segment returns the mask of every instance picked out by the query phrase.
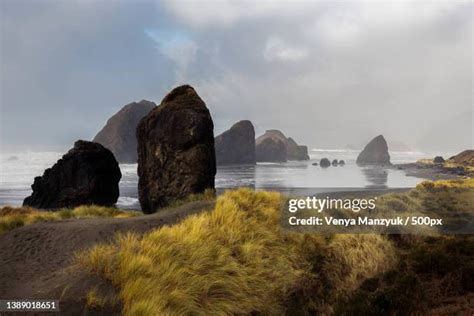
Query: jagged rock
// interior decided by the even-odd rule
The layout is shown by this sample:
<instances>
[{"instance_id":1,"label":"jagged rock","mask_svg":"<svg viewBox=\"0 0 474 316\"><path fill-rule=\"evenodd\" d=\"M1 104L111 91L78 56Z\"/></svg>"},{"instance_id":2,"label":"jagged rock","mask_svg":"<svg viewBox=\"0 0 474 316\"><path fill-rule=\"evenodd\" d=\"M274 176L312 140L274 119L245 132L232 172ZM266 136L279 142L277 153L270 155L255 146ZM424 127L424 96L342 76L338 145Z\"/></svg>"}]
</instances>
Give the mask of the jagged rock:
<instances>
[{"instance_id":1,"label":"jagged rock","mask_svg":"<svg viewBox=\"0 0 474 316\"><path fill-rule=\"evenodd\" d=\"M338 160L336 159L335 159L332 161L332 165L335 166L339 165L338 164Z\"/></svg>"},{"instance_id":2,"label":"jagged rock","mask_svg":"<svg viewBox=\"0 0 474 316\"><path fill-rule=\"evenodd\" d=\"M256 146L256 157L257 161L262 162L287 162L286 154L287 156L286 150L286 146L281 140L277 139L270 138L266 138L259 142Z\"/></svg>"},{"instance_id":3,"label":"jagged rock","mask_svg":"<svg viewBox=\"0 0 474 316\"><path fill-rule=\"evenodd\" d=\"M176 200L184 198L190 194L201 193L208 189L214 190L214 179L216 172L216 167L213 128L213 122L208 109L203 101L192 87L187 84L174 89L162 100L161 104L142 119L137 128L138 152L139 199L142 209L146 213L152 213Z\"/></svg>"},{"instance_id":4,"label":"jagged rock","mask_svg":"<svg viewBox=\"0 0 474 316\"><path fill-rule=\"evenodd\" d=\"M358 156L356 162L358 164L362 165L367 164L371 164L390 165L390 156L388 150L387 142L381 134L373 139L369 142Z\"/></svg>"},{"instance_id":5,"label":"jagged rock","mask_svg":"<svg viewBox=\"0 0 474 316\"><path fill-rule=\"evenodd\" d=\"M244 120L236 123L229 129L215 138L215 143L216 159L217 165L236 164L255 164L256 160L255 145L255 132L254 127L249 120Z\"/></svg>"},{"instance_id":6,"label":"jagged rock","mask_svg":"<svg viewBox=\"0 0 474 316\"><path fill-rule=\"evenodd\" d=\"M290 136L287 140L287 159L290 160L309 160L308 150L307 146L302 145L298 145Z\"/></svg>"},{"instance_id":7,"label":"jagged rock","mask_svg":"<svg viewBox=\"0 0 474 316\"><path fill-rule=\"evenodd\" d=\"M323 158L319 161L321 162L319 163L321 167L325 168L330 166L331 165L331 161L330 163L329 159L325 158Z\"/></svg>"},{"instance_id":8,"label":"jagged rock","mask_svg":"<svg viewBox=\"0 0 474 316\"><path fill-rule=\"evenodd\" d=\"M118 112L108 119L106 124L98 134L94 137L93 141L101 144L112 151L119 162L124 163L137 163L137 146L136 131L139 121L156 107L156 103L145 100L141 101L128 104L121 108Z\"/></svg>"},{"instance_id":9,"label":"jagged rock","mask_svg":"<svg viewBox=\"0 0 474 316\"><path fill-rule=\"evenodd\" d=\"M23 205L31 206L36 208L47 209L70 208L86 204L92 204L108 206L115 204L119 196L119 182L121 178L121 173L117 162L112 152L104 147L100 144L93 142L80 140L75 142L74 147L70 150L50 168L46 169L43 176L35 178L32 188L33 191L30 197L25 198Z\"/></svg>"},{"instance_id":10,"label":"jagged rock","mask_svg":"<svg viewBox=\"0 0 474 316\"><path fill-rule=\"evenodd\" d=\"M444 158L441 156L436 156L433 160L434 163L437 164L441 164L445 162Z\"/></svg>"},{"instance_id":11,"label":"jagged rock","mask_svg":"<svg viewBox=\"0 0 474 316\"><path fill-rule=\"evenodd\" d=\"M339 165L345 165L345 161L343 160L339 160L338 164L339 162Z\"/></svg>"},{"instance_id":12,"label":"jagged rock","mask_svg":"<svg viewBox=\"0 0 474 316\"><path fill-rule=\"evenodd\" d=\"M284 162L288 160L309 160L308 151L307 146L298 145L292 138L287 138L280 130L267 130L265 133L256 139L257 161L266 162ZM265 141L267 139L271 139L273 142ZM270 150L273 152L265 152L265 150ZM265 142L265 148L261 145ZM283 144L283 147L280 145Z\"/></svg>"}]
</instances>

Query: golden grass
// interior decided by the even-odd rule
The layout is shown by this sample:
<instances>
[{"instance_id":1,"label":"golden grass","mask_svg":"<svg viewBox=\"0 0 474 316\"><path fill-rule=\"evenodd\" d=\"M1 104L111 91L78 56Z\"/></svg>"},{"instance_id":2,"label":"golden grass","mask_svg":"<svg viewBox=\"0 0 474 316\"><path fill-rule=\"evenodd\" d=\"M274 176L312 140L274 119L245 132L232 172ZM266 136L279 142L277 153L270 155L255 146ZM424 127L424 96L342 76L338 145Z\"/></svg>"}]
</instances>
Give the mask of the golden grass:
<instances>
[{"instance_id":1,"label":"golden grass","mask_svg":"<svg viewBox=\"0 0 474 316\"><path fill-rule=\"evenodd\" d=\"M199 201L214 201L216 197L215 192L213 189L204 189L206 190L202 193L195 194L191 194L182 199L175 200L171 202L168 206L165 207L165 209L175 208L185 204L187 203ZM163 212L165 210L159 210L159 212Z\"/></svg>"},{"instance_id":2,"label":"golden grass","mask_svg":"<svg viewBox=\"0 0 474 316\"><path fill-rule=\"evenodd\" d=\"M473 189L474 187L474 178L470 178L466 179L443 180L433 181L424 181L418 184L417 187L419 189Z\"/></svg>"},{"instance_id":3,"label":"golden grass","mask_svg":"<svg viewBox=\"0 0 474 316\"><path fill-rule=\"evenodd\" d=\"M178 315L189 314L198 315L263 314L272 315L290 313L295 310L307 312L329 312L337 300L348 295L365 280L393 267L396 261L395 248L385 237L374 235L337 235L330 237L296 233L282 233L279 222L279 210L282 200L281 194L268 192L256 192L246 189L227 192L217 199L215 209L211 212L190 216L179 224L155 230L142 236L130 233L117 236L115 243L98 245L77 255L76 260L81 267L110 281L118 289L125 315Z\"/></svg>"},{"instance_id":4,"label":"golden grass","mask_svg":"<svg viewBox=\"0 0 474 316\"><path fill-rule=\"evenodd\" d=\"M433 159L420 159L416 161L417 164L424 165L432 166L437 165L441 165L443 168L448 169L462 169L467 172L474 172L474 166L465 164L457 163L451 160L445 160L443 163L437 164L434 163Z\"/></svg>"},{"instance_id":5,"label":"golden grass","mask_svg":"<svg viewBox=\"0 0 474 316\"><path fill-rule=\"evenodd\" d=\"M7 206L0 209L0 234L4 233L15 228L39 222L57 221L72 218L76 219L83 218L111 217L116 218L123 218L136 216L142 214L139 212L129 211L125 211L114 208L92 205L87 205L83 206L80 206L73 209L62 209L58 211L42 211L29 207L11 207Z\"/></svg>"}]
</instances>

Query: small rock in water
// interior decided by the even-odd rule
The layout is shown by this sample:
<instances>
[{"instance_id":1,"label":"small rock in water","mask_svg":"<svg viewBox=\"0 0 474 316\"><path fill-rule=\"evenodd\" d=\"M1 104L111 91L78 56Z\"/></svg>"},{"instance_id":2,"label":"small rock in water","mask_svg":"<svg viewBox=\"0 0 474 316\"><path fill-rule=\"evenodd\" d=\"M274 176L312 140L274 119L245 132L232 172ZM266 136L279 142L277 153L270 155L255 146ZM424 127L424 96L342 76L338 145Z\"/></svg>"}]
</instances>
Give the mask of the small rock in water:
<instances>
[{"instance_id":1,"label":"small rock in water","mask_svg":"<svg viewBox=\"0 0 474 316\"><path fill-rule=\"evenodd\" d=\"M338 164L338 160L336 159L335 159L332 161L332 165L335 166L339 165Z\"/></svg>"},{"instance_id":2,"label":"small rock in water","mask_svg":"<svg viewBox=\"0 0 474 316\"><path fill-rule=\"evenodd\" d=\"M314 166L318 166L318 163L316 162L311 164Z\"/></svg>"},{"instance_id":3,"label":"small rock in water","mask_svg":"<svg viewBox=\"0 0 474 316\"><path fill-rule=\"evenodd\" d=\"M338 164L339 162L339 165L345 165L345 161L343 160L339 160Z\"/></svg>"},{"instance_id":4,"label":"small rock in water","mask_svg":"<svg viewBox=\"0 0 474 316\"><path fill-rule=\"evenodd\" d=\"M329 160L330 159L324 158L320 160L320 166L324 168L329 167L331 164Z\"/></svg>"}]
</instances>

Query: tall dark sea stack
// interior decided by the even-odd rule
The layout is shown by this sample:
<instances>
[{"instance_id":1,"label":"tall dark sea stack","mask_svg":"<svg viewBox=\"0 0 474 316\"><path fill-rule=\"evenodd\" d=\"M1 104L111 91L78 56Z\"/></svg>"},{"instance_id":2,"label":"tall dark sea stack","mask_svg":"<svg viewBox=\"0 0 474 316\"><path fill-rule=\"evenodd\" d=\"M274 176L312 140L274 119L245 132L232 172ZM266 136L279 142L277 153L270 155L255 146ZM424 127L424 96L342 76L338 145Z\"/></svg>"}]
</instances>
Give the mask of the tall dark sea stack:
<instances>
[{"instance_id":1,"label":"tall dark sea stack","mask_svg":"<svg viewBox=\"0 0 474 316\"><path fill-rule=\"evenodd\" d=\"M25 198L23 205L44 209L70 208L81 205L93 204L106 206L110 206L116 203L119 196L119 182L121 178L121 173L118 164L112 152L101 145L97 143L80 140L75 142L74 147L70 150L50 168L45 170L44 174L40 177L36 177L32 186L33 192L29 197Z\"/></svg>"},{"instance_id":2,"label":"tall dark sea stack","mask_svg":"<svg viewBox=\"0 0 474 316\"><path fill-rule=\"evenodd\" d=\"M356 163L360 165L371 164L386 165L390 165L390 156L388 150L388 146L386 141L381 134L373 139L369 142L358 156L356 162Z\"/></svg>"},{"instance_id":3,"label":"tall dark sea stack","mask_svg":"<svg viewBox=\"0 0 474 316\"><path fill-rule=\"evenodd\" d=\"M101 144L113 152L117 160L121 163L137 163L137 148L136 131L139 121L156 107L156 103L145 100L141 101L128 104L121 108L117 113L110 117L106 124L98 134L94 137L93 141Z\"/></svg>"},{"instance_id":4,"label":"tall dark sea stack","mask_svg":"<svg viewBox=\"0 0 474 316\"><path fill-rule=\"evenodd\" d=\"M216 159L217 165L238 164L256 164L255 151L255 132L253 124L248 120L244 120L236 123L229 129L215 138Z\"/></svg>"},{"instance_id":5,"label":"tall dark sea stack","mask_svg":"<svg viewBox=\"0 0 474 316\"><path fill-rule=\"evenodd\" d=\"M138 153L139 197L142 210L146 213L155 213L159 208L164 207L174 200L184 198L190 194L201 193L208 189L214 189L214 180L216 172L216 166L213 129L213 122L206 105L193 88L187 84L174 89L162 100L161 104L142 119L137 128Z\"/></svg>"}]
</instances>

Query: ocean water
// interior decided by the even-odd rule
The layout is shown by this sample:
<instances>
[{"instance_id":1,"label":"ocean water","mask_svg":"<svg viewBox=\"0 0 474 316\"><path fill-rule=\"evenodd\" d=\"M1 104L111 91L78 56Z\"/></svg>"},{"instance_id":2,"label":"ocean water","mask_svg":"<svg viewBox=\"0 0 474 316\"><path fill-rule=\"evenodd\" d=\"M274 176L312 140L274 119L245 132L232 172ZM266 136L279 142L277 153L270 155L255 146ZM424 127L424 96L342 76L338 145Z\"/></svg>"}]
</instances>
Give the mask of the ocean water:
<instances>
[{"instance_id":1,"label":"ocean water","mask_svg":"<svg viewBox=\"0 0 474 316\"><path fill-rule=\"evenodd\" d=\"M232 189L243 186L258 189L268 189L285 192L303 192L307 194L342 190L346 188L374 188L378 189L391 188L407 188L414 187L422 179L411 177L407 177L403 171L374 166L360 167L354 163L359 151L314 149L310 153L311 160L302 162L292 161L285 163L259 163L255 165L243 165L219 167L216 176L216 186L218 193L222 192L227 189ZM0 153L0 206L5 205L17 206L22 204L23 199L31 193L31 185L35 177L43 174L44 170L52 165L62 156L62 152L25 152L21 153ZM120 197L117 204L120 208L139 209L137 186L138 180L137 171L137 164L120 164L122 178L120 184ZM431 156L418 152L390 152L392 163L400 163L413 162L419 159ZM345 160L346 164L342 166L323 168L311 165L324 157L341 160Z\"/></svg>"}]
</instances>

